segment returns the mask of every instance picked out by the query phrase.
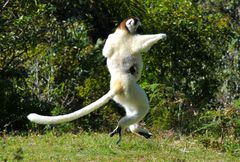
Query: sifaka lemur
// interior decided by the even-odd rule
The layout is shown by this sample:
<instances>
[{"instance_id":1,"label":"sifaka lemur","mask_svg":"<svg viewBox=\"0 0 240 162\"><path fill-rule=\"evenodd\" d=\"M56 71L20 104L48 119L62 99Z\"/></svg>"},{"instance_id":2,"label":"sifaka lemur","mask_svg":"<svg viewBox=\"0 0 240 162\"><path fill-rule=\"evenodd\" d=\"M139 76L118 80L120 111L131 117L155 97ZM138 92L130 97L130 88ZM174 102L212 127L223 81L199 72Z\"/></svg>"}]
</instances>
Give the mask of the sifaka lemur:
<instances>
[{"instance_id":1,"label":"sifaka lemur","mask_svg":"<svg viewBox=\"0 0 240 162\"><path fill-rule=\"evenodd\" d=\"M68 114L56 116L44 116L33 113L28 115L28 119L33 122L41 124L56 124L71 121L81 117L88 114L104 105L111 99L112 99L119 104L125 109L126 115L120 119L116 128L110 134L111 138L115 133L119 134L119 138L117 144L121 141L122 135L125 129L129 128L131 132L141 135L147 138L151 137L152 135L145 127L140 126L139 122L145 117L149 110L149 102L147 96L145 92L137 83L141 76L143 65L142 57L141 53L146 52L156 43L161 39L165 38L167 34L155 34L141 35L136 32L138 28L141 24L140 20L136 17L131 17L122 21L117 28L115 32L109 35L102 50L103 56L107 58L107 66L111 76L110 86L110 90L106 94L96 101L77 111Z\"/></svg>"}]
</instances>

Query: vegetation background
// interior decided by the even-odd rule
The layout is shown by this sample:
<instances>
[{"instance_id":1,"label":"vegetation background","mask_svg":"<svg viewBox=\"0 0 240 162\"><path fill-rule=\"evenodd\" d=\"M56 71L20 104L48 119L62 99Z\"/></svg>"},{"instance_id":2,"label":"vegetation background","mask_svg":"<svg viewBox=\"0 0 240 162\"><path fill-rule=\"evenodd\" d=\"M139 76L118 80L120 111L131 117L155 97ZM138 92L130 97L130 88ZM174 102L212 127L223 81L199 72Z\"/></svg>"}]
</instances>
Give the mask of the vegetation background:
<instances>
[{"instance_id":1,"label":"vegetation background","mask_svg":"<svg viewBox=\"0 0 240 162\"><path fill-rule=\"evenodd\" d=\"M0 132L25 131L42 132L54 129L60 132L70 132L89 131L108 132L115 127L120 116L124 115L123 109L113 102L87 116L73 122L54 126L43 126L30 123L26 118L27 114L34 112L47 115L57 115L72 112L96 100L108 91L110 78L106 65L106 61L101 52L104 42L108 35L113 32L119 22L129 16L138 16L142 21L144 33L166 33L168 37L165 41L161 41L152 48L148 53L144 54L144 69L142 77L139 83L145 90L150 100L151 109L145 120L148 127L155 131L171 130L179 135L208 135L221 142L226 138L236 141L228 147L240 154L239 143L240 137L240 6L239 0L141 0L120 0L116 1L106 0L99 1L91 0L80 0L76 1L64 0L1 0L0 5ZM212 141L204 140L207 144L211 145Z\"/></svg>"}]
</instances>

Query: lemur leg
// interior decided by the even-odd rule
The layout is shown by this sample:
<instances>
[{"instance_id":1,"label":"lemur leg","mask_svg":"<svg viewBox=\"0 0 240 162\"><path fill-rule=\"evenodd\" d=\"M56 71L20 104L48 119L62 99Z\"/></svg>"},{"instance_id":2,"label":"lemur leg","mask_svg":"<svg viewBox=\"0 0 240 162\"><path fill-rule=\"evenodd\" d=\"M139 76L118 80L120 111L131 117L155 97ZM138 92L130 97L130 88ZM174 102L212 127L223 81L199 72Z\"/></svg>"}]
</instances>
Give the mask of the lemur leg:
<instances>
[{"instance_id":1,"label":"lemur leg","mask_svg":"<svg viewBox=\"0 0 240 162\"><path fill-rule=\"evenodd\" d=\"M138 114L131 115L127 114L126 116L122 117L118 123L118 126L110 133L110 137L111 137L118 133L119 134L119 138L117 142L117 144L119 144L122 138L123 131L127 128L125 127L127 127L131 125L139 125L134 123L137 123L144 118L145 114L144 113L140 113ZM139 129L137 133L138 134L144 136L146 138L150 138L152 134L144 129Z\"/></svg>"},{"instance_id":2,"label":"lemur leg","mask_svg":"<svg viewBox=\"0 0 240 162\"><path fill-rule=\"evenodd\" d=\"M127 127L132 124L136 122L137 121L138 121L139 116L137 115L133 115L135 116L125 116L119 120L121 121L118 122L118 126L109 134L111 138L112 137L116 134L119 134L119 138L117 142L116 142L118 145L121 141L123 132L126 128Z\"/></svg>"},{"instance_id":3,"label":"lemur leg","mask_svg":"<svg viewBox=\"0 0 240 162\"><path fill-rule=\"evenodd\" d=\"M149 104L147 96L143 89L137 84L135 78L130 73L128 74L122 75L122 81L123 85L125 85L123 89L122 88L122 93L118 93L113 99L118 103L125 109L126 115L119 120L117 128L111 133L110 134L111 137L118 132L119 136L118 144L121 140L121 136L126 128L133 124L135 124L141 121L145 116L148 112L149 108Z\"/></svg>"},{"instance_id":4,"label":"lemur leg","mask_svg":"<svg viewBox=\"0 0 240 162\"><path fill-rule=\"evenodd\" d=\"M118 126L109 134L110 136L111 137L115 135L115 134L119 134L119 138L117 142L118 145L121 142L122 136L123 133L126 128L132 125L139 125L135 123L137 123L143 119L147 112L146 110L144 113L144 111L136 113L134 113L132 114L127 111L126 116L122 117L118 123ZM151 137L151 133L147 131L144 131L144 129L139 129L139 131L137 133L144 136L145 138L149 138Z\"/></svg>"},{"instance_id":5,"label":"lemur leg","mask_svg":"<svg viewBox=\"0 0 240 162\"><path fill-rule=\"evenodd\" d=\"M137 124L130 125L129 128L131 132L142 136L148 139L149 138L152 136L152 132L151 134L144 126L140 126L139 123L135 123Z\"/></svg>"}]
</instances>

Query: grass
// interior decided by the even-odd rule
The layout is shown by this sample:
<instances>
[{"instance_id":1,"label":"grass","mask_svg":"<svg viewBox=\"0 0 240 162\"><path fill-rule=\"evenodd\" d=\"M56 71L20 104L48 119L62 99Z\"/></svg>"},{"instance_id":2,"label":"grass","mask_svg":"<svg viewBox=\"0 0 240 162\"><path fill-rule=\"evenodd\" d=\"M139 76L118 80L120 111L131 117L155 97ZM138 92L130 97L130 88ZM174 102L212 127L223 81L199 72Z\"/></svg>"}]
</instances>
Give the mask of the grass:
<instances>
[{"instance_id":1,"label":"grass","mask_svg":"<svg viewBox=\"0 0 240 162\"><path fill-rule=\"evenodd\" d=\"M228 162L240 161L239 158L223 152L212 149L207 149L197 140L191 137L183 137L179 138L173 137L156 136L149 140L133 135L126 134L123 138L123 142L119 145L115 144L117 137L110 138L107 134L91 133L69 134L71 133L62 134L57 136L52 133L48 133L44 135L33 134L29 135L3 135L1 139L0 148L0 161L29 161L33 162L44 161L58 162L67 161L75 161L79 162L84 161L114 161L118 162L121 161L138 162L145 161L149 162L154 161L159 162L163 161L164 162L191 162L198 161L209 162L207 161L216 162Z\"/></svg>"}]
</instances>

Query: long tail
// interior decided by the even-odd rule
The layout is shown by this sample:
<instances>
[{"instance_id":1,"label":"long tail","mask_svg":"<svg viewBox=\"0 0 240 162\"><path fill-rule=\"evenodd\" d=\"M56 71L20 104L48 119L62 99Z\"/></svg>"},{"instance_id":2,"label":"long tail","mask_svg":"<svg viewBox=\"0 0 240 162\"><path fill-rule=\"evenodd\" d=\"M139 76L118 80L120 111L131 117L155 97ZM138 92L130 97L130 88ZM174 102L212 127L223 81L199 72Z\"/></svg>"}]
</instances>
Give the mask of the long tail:
<instances>
[{"instance_id":1,"label":"long tail","mask_svg":"<svg viewBox=\"0 0 240 162\"><path fill-rule=\"evenodd\" d=\"M90 113L95 110L99 108L105 104L112 98L114 97L115 93L113 90L110 90L109 92L96 101L85 107L77 111L73 112L69 114L62 115L56 116L44 116L33 113L30 114L26 117L32 122L34 122L40 124L57 124L71 121L79 118Z\"/></svg>"}]
</instances>

